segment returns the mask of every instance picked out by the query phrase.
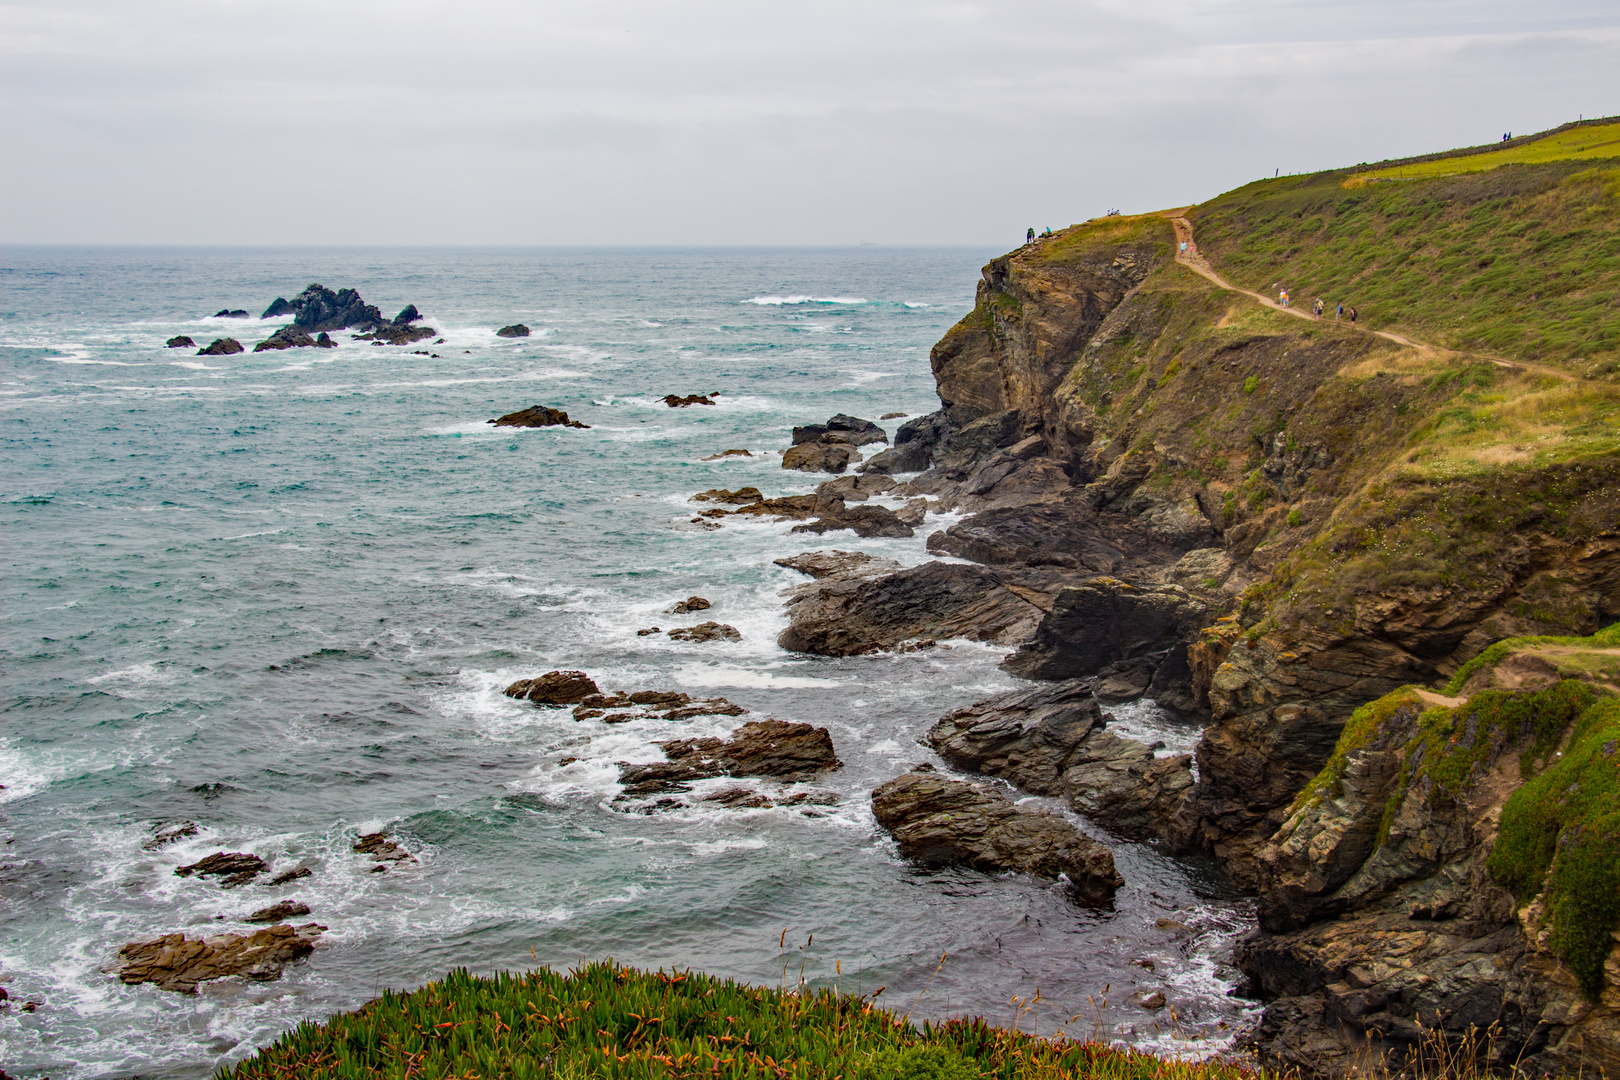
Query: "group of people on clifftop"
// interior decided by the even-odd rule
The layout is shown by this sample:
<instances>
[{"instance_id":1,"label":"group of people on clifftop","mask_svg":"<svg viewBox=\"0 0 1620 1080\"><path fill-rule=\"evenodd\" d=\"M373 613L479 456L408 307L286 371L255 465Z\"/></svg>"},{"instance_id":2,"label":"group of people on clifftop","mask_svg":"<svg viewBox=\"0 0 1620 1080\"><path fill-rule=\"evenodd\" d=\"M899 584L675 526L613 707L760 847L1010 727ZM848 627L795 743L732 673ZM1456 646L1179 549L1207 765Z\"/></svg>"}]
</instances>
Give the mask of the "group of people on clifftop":
<instances>
[{"instance_id":1,"label":"group of people on clifftop","mask_svg":"<svg viewBox=\"0 0 1620 1080\"><path fill-rule=\"evenodd\" d=\"M1357 308L1352 306L1347 309L1342 301L1336 305L1335 316L1335 321L1339 321L1348 315L1348 322L1355 324L1359 315ZM1280 289L1278 297L1278 306L1285 308L1290 308L1293 300L1285 287ZM1319 319L1323 317L1326 305L1322 298L1316 296L1312 308L1314 316Z\"/></svg>"}]
</instances>

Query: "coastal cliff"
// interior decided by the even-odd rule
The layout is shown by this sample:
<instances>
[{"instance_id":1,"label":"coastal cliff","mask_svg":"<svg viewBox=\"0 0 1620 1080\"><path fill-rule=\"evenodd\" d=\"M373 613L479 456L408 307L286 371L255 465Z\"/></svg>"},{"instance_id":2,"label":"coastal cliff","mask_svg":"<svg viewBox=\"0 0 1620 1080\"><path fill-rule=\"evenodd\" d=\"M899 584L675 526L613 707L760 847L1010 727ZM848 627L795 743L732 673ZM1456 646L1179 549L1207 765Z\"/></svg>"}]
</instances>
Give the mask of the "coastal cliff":
<instances>
[{"instance_id":1,"label":"coastal cliff","mask_svg":"<svg viewBox=\"0 0 1620 1080\"><path fill-rule=\"evenodd\" d=\"M978 563L951 572L1026 601L1033 624L1005 665L1028 679L1092 679L1104 701L1146 696L1206 720L1194 783L1155 835L1177 851L1210 854L1238 886L1261 897L1261 926L1242 954L1253 992L1274 1002L1255 1040L1264 1060L1327 1075L1370 1050L1399 1058L1429 1030L1457 1040L1494 1027L1493 1063L1620 1071L1615 942L1588 943L1579 976L1537 878L1508 885L1492 864L1504 807L1590 726L1593 704L1620 690L1612 676L1537 690L1494 660L1499 684L1483 698L1437 693L1496 642L1515 637L1581 639L1620 618L1620 271L1620 161L1519 163L1389 185L1351 170L1262 182L1182 213L1098 219L1034 242L985 266L974 309L932 349L941 410L907 424L861 471L918 474L895 490L973 515L929 538L929 550ZM836 615L846 626L901 618L885 608L924 567L847 588ZM935 592L905 611L905 637L961 625L959 592ZM1516 717L1445 786L1435 765L1504 708ZM1285 290L1327 301L1315 319L1262 299ZM1615 845L1618 823L1607 818L1584 833ZM1453 750L1418 751L1446 723ZM793 641L826 641L796 619ZM1340 300L1369 310L1335 319Z\"/></svg>"}]
</instances>

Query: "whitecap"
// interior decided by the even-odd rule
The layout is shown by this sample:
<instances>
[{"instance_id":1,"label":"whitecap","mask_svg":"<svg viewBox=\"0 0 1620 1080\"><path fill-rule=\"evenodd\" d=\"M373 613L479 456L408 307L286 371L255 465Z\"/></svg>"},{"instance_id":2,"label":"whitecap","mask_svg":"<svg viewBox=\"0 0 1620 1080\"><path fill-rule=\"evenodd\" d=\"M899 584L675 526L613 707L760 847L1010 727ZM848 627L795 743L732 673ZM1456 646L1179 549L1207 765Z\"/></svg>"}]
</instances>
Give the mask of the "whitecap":
<instances>
[{"instance_id":1,"label":"whitecap","mask_svg":"<svg viewBox=\"0 0 1620 1080\"><path fill-rule=\"evenodd\" d=\"M739 302L763 306L780 306L810 304L841 305L861 305L869 302L864 298L830 296L826 297L803 294L783 295L765 295L753 297Z\"/></svg>"},{"instance_id":2,"label":"whitecap","mask_svg":"<svg viewBox=\"0 0 1620 1080\"><path fill-rule=\"evenodd\" d=\"M219 368L210 366L199 362L187 361L172 361L168 363L172 366L176 366L191 370L200 370L209 371L222 370Z\"/></svg>"},{"instance_id":3,"label":"whitecap","mask_svg":"<svg viewBox=\"0 0 1620 1080\"><path fill-rule=\"evenodd\" d=\"M678 685L685 687L784 688L831 688L845 685L842 681L801 676L778 675L767 672L749 671L738 667L689 665L676 670L673 676Z\"/></svg>"}]
</instances>

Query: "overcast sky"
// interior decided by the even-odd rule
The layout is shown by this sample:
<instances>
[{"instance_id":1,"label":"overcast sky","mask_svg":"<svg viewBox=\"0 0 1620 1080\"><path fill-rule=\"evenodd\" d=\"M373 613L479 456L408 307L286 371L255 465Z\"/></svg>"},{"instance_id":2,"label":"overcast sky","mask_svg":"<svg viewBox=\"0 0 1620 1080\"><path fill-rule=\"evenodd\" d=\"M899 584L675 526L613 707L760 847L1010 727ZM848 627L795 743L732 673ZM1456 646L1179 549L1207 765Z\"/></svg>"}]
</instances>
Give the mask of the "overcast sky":
<instances>
[{"instance_id":1,"label":"overcast sky","mask_svg":"<svg viewBox=\"0 0 1620 1080\"><path fill-rule=\"evenodd\" d=\"M1028 226L1056 228L1116 208L1130 213L1197 202L1255 178L1476 144L1586 116L1620 114L1620 4L1612 0L1083 0L952 3L947 0L606 0L0 0L0 241L177 244L1009 244Z\"/></svg>"}]
</instances>

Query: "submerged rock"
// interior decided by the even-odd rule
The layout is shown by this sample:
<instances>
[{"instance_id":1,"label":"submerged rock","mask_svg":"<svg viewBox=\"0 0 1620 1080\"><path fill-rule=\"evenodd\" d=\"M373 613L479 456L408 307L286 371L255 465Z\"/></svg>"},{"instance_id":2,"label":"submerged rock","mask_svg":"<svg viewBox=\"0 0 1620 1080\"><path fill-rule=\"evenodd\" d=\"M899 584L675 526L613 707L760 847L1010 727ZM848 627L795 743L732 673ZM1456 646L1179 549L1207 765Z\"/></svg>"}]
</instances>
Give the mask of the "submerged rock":
<instances>
[{"instance_id":1,"label":"submerged rock","mask_svg":"<svg viewBox=\"0 0 1620 1080\"><path fill-rule=\"evenodd\" d=\"M566 411L554 409L544 406L537 405L487 421L491 425L535 428L553 426L586 429L590 426L570 419Z\"/></svg>"},{"instance_id":2,"label":"submerged rock","mask_svg":"<svg viewBox=\"0 0 1620 1080\"><path fill-rule=\"evenodd\" d=\"M352 846L352 851L369 855L374 862L416 862L415 857L397 842L388 838L386 830L373 833L361 835Z\"/></svg>"},{"instance_id":3,"label":"submerged rock","mask_svg":"<svg viewBox=\"0 0 1620 1080\"><path fill-rule=\"evenodd\" d=\"M578 703L593 695L601 694L597 685L585 672L574 670L556 670L532 679L520 680L510 685L505 691L506 696L527 699L542 705L566 705Z\"/></svg>"},{"instance_id":4,"label":"submerged rock","mask_svg":"<svg viewBox=\"0 0 1620 1080\"><path fill-rule=\"evenodd\" d=\"M692 496L690 501L707 502L715 502L729 504L744 504L760 502L765 499L757 487L745 486L734 491L726 489L710 489Z\"/></svg>"},{"instance_id":5,"label":"submerged rock","mask_svg":"<svg viewBox=\"0 0 1620 1080\"><path fill-rule=\"evenodd\" d=\"M753 457L752 453L746 449L728 449L719 453L707 456L700 460L710 461L739 456L742 457Z\"/></svg>"},{"instance_id":6,"label":"submerged rock","mask_svg":"<svg viewBox=\"0 0 1620 1080\"><path fill-rule=\"evenodd\" d=\"M741 640L741 633L730 625L712 621L708 621L692 627L671 629L668 633L670 639L700 643L722 640L735 642Z\"/></svg>"},{"instance_id":7,"label":"submerged rock","mask_svg":"<svg viewBox=\"0 0 1620 1080\"><path fill-rule=\"evenodd\" d=\"M438 331L430 327L420 327L396 324L388 324L369 331L353 335L355 340L370 340L376 343L390 345L406 345L437 336Z\"/></svg>"},{"instance_id":8,"label":"submerged rock","mask_svg":"<svg viewBox=\"0 0 1620 1080\"><path fill-rule=\"evenodd\" d=\"M505 338L528 338L531 334L530 330L525 324L514 324L503 327L496 331L498 337Z\"/></svg>"},{"instance_id":9,"label":"submerged rock","mask_svg":"<svg viewBox=\"0 0 1620 1080\"><path fill-rule=\"evenodd\" d=\"M668 614L685 614L696 611L709 609L712 605L707 599L699 596L692 596L685 600L678 602L665 612Z\"/></svg>"},{"instance_id":10,"label":"submerged rock","mask_svg":"<svg viewBox=\"0 0 1620 1080\"><path fill-rule=\"evenodd\" d=\"M243 309L222 309L211 316L217 318L221 317L236 318L249 318L249 313Z\"/></svg>"},{"instance_id":11,"label":"submerged rock","mask_svg":"<svg viewBox=\"0 0 1620 1080\"><path fill-rule=\"evenodd\" d=\"M893 835L903 856L926 866L959 864L990 872L1010 870L1055 878L1063 875L1079 898L1096 903L1108 902L1123 883L1107 847L1087 837L1057 813L1020 807L986 785L948 779L929 772L913 772L882 785L872 793L872 808L879 823Z\"/></svg>"},{"instance_id":12,"label":"submerged rock","mask_svg":"<svg viewBox=\"0 0 1620 1080\"><path fill-rule=\"evenodd\" d=\"M244 921L252 923L278 923L290 918L309 914L311 910L306 903L291 901L281 901L250 914Z\"/></svg>"},{"instance_id":13,"label":"submerged rock","mask_svg":"<svg viewBox=\"0 0 1620 1080\"><path fill-rule=\"evenodd\" d=\"M195 863L178 867L175 871L176 876L216 876L220 878L222 887L231 888L247 883L267 868L266 862L256 854L235 852L218 852Z\"/></svg>"},{"instance_id":14,"label":"submerged rock","mask_svg":"<svg viewBox=\"0 0 1620 1080\"><path fill-rule=\"evenodd\" d=\"M246 351L240 342L233 338L218 338L208 346L199 350L198 355L207 355L212 356L237 354Z\"/></svg>"},{"instance_id":15,"label":"submerged rock","mask_svg":"<svg viewBox=\"0 0 1620 1080\"><path fill-rule=\"evenodd\" d=\"M669 394L662 399L671 409L693 405L713 405L716 403L711 400L709 395L694 394L683 397L675 394Z\"/></svg>"},{"instance_id":16,"label":"submerged rock","mask_svg":"<svg viewBox=\"0 0 1620 1080\"><path fill-rule=\"evenodd\" d=\"M295 324L279 328L268 338L254 346L254 352L273 350L283 350L291 348L316 347L317 341L310 333Z\"/></svg>"},{"instance_id":17,"label":"submerged rock","mask_svg":"<svg viewBox=\"0 0 1620 1080\"><path fill-rule=\"evenodd\" d=\"M165 348L187 348L194 347L195 343L193 339L187 336L181 335L170 338L166 342Z\"/></svg>"},{"instance_id":18,"label":"submerged rock","mask_svg":"<svg viewBox=\"0 0 1620 1080\"><path fill-rule=\"evenodd\" d=\"M249 933L190 938L179 932L125 945L119 954L123 962L117 973L124 984L154 983L161 989L192 995L200 982L235 976L262 982L279 978L285 965L310 954L325 927L312 923L296 927L284 923Z\"/></svg>"},{"instance_id":19,"label":"submerged rock","mask_svg":"<svg viewBox=\"0 0 1620 1080\"><path fill-rule=\"evenodd\" d=\"M152 838L142 844L142 849L149 851L155 850L170 843L189 836L197 835L199 830L194 822L186 821L178 824L158 829Z\"/></svg>"}]
</instances>

